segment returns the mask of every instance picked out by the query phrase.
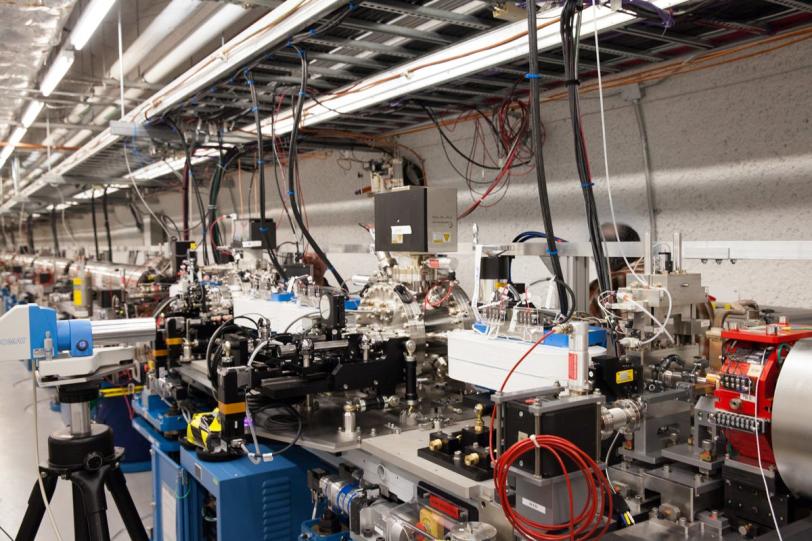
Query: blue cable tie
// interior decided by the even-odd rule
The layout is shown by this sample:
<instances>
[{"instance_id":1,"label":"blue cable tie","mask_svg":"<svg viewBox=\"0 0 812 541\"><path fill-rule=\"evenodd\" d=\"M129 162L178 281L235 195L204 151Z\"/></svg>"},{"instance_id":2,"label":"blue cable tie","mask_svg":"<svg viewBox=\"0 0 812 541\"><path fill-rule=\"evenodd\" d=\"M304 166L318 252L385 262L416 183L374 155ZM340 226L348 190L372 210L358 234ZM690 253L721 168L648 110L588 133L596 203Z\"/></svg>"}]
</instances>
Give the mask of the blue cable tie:
<instances>
[{"instance_id":1,"label":"blue cable tie","mask_svg":"<svg viewBox=\"0 0 812 541\"><path fill-rule=\"evenodd\" d=\"M586 183L582 183L581 186L583 189L587 189L593 187L595 183L591 182L584 182Z\"/></svg>"},{"instance_id":2,"label":"blue cable tie","mask_svg":"<svg viewBox=\"0 0 812 541\"><path fill-rule=\"evenodd\" d=\"M260 228L259 226L259 231L264 234L265 232L266 234L269 230L270 229L266 226L261 226Z\"/></svg>"},{"instance_id":3,"label":"blue cable tie","mask_svg":"<svg viewBox=\"0 0 812 541\"><path fill-rule=\"evenodd\" d=\"M306 97L307 95L308 94L304 91L299 91L298 95L300 96L298 97Z\"/></svg>"},{"instance_id":4,"label":"blue cable tie","mask_svg":"<svg viewBox=\"0 0 812 541\"><path fill-rule=\"evenodd\" d=\"M357 8L357 4L354 2L349 2L348 6L348 10L351 11L355 10Z\"/></svg>"},{"instance_id":5,"label":"blue cable tie","mask_svg":"<svg viewBox=\"0 0 812 541\"><path fill-rule=\"evenodd\" d=\"M308 30L308 34L311 36L315 36L317 34L317 30L314 28L312 28Z\"/></svg>"},{"instance_id":6,"label":"blue cable tie","mask_svg":"<svg viewBox=\"0 0 812 541\"><path fill-rule=\"evenodd\" d=\"M546 248L546 253L551 256L557 256L558 254L558 253L557 249L553 250L551 250L548 248L547 250Z\"/></svg>"},{"instance_id":7,"label":"blue cable tie","mask_svg":"<svg viewBox=\"0 0 812 541\"><path fill-rule=\"evenodd\" d=\"M254 113L258 112L258 108L256 106L252 106L250 110L253 114Z\"/></svg>"},{"instance_id":8,"label":"blue cable tie","mask_svg":"<svg viewBox=\"0 0 812 541\"><path fill-rule=\"evenodd\" d=\"M295 195L295 191L292 190L288 192L289 197L290 196L294 196Z\"/></svg>"},{"instance_id":9,"label":"blue cable tie","mask_svg":"<svg viewBox=\"0 0 812 541\"><path fill-rule=\"evenodd\" d=\"M256 161L257 165L264 165L265 161L266 160L261 160L259 159Z\"/></svg>"},{"instance_id":10,"label":"blue cable tie","mask_svg":"<svg viewBox=\"0 0 812 541\"><path fill-rule=\"evenodd\" d=\"M539 74L533 73L526 73L524 77L526 78L524 79L540 79L543 77Z\"/></svg>"}]
</instances>

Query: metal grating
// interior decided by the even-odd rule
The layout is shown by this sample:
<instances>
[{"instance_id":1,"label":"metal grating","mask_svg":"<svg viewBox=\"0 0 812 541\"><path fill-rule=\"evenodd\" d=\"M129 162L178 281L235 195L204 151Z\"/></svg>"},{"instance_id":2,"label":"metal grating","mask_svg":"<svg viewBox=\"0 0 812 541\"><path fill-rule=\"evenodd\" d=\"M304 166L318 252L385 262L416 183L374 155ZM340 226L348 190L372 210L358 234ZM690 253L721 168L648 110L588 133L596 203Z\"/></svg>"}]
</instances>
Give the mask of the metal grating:
<instances>
[{"instance_id":1,"label":"metal grating","mask_svg":"<svg viewBox=\"0 0 812 541\"><path fill-rule=\"evenodd\" d=\"M398 66L406 62L507 23L493 17L489 3L477 0L390 0L356 2L356 9L342 8L310 26L315 29L336 20L328 29L308 35L300 46L308 51L310 77L307 92L316 97ZM604 31L600 37L601 68L605 77L749 40L812 24L812 0L700 0L674 12L675 24L666 30L654 20L635 20L620 28ZM330 137L329 131L377 136L427 123L428 119L421 104L448 115L496 104L512 93L526 94L523 76L527 69L526 62L513 62L427 89L408 96L326 121L304 133L303 148L324 148L350 144L339 137ZM256 53L250 65L239 66L232 73L164 113L185 126L221 126L227 132L251 122L253 113L245 69L250 67L258 89L260 114L267 116L272 110L289 108L300 85L301 70L297 51L287 45ZM70 177L122 177L126 174L121 141L70 170ZM541 51L542 90L562 89L564 75L560 47ZM179 150L165 143L156 147L145 144L131 162L133 170ZM596 52L591 38L581 43L582 80L587 81L596 77ZM245 168L251 167L251 159L244 159Z\"/></svg>"}]
</instances>

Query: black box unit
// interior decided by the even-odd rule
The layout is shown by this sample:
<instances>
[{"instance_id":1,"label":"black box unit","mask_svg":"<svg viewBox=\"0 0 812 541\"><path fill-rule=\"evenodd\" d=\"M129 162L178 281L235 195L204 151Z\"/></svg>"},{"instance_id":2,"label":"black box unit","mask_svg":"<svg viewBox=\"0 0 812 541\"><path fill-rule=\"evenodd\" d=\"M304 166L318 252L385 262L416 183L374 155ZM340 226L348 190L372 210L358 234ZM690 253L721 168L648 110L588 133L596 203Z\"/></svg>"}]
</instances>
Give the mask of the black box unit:
<instances>
[{"instance_id":1,"label":"black box unit","mask_svg":"<svg viewBox=\"0 0 812 541\"><path fill-rule=\"evenodd\" d=\"M457 217L456 188L431 188L410 186L375 194L375 247L377 251L418 253L445 253L457 251Z\"/></svg>"},{"instance_id":2,"label":"black box unit","mask_svg":"<svg viewBox=\"0 0 812 541\"><path fill-rule=\"evenodd\" d=\"M599 444L600 404L596 402L573 403L564 407L553 407L541 413L538 428L536 424L536 417L529 404L521 402L507 402L504 407L504 441L506 449L522 439L526 439L532 434L554 435L568 440L597 460L600 452ZM559 463L549 452L540 453L541 464L540 473L543 478L555 477L563 473ZM513 466L534 474L535 466L535 451L525 453ZM562 457L568 472L578 471L577 467L568 457Z\"/></svg>"},{"instance_id":3,"label":"black box unit","mask_svg":"<svg viewBox=\"0 0 812 541\"><path fill-rule=\"evenodd\" d=\"M236 220L234 224L235 226L232 242L232 246L236 248L265 250L269 248L276 249L276 226L275 221L269 218L265 220L265 233L261 229L261 221L258 219L250 219Z\"/></svg>"},{"instance_id":4,"label":"black box unit","mask_svg":"<svg viewBox=\"0 0 812 541\"><path fill-rule=\"evenodd\" d=\"M196 243L192 241L184 241L178 240L173 243L172 250L173 254L172 263L173 276L177 276L183 263L183 261L189 259L190 255L196 248Z\"/></svg>"}]
</instances>

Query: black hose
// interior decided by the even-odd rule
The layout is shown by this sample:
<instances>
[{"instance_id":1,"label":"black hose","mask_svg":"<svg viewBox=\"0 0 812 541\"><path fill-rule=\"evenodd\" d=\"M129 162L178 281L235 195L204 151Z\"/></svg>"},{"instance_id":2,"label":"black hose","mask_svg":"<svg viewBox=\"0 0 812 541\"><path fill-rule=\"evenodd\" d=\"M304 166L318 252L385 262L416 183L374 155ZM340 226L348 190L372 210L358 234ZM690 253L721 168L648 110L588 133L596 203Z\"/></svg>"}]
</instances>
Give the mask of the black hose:
<instances>
[{"instance_id":1,"label":"black hose","mask_svg":"<svg viewBox=\"0 0 812 541\"><path fill-rule=\"evenodd\" d=\"M531 136L534 153L538 192L544 229L546 235L547 249L556 283L558 292L560 310L562 314L568 313L568 301L563 272L558 254L547 187L547 179L544 164L541 119L540 92L537 37L537 7L534 0L527 3L528 15L529 60L530 101L531 111Z\"/></svg>"},{"instance_id":2,"label":"black hose","mask_svg":"<svg viewBox=\"0 0 812 541\"><path fill-rule=\"evenodd\" d=\"M159 304L154 310L151 317L155 318L159 316L163 312L165 308L169 306L171 303L179 298L178 296L171 296L166 299Z\"/></svg>"},{"instance_id":3,"label":"black hose","mask_svg":"<svg viewBox=\"0 0 812 541\"><path fill-rule=\"evenodd\" d=\"M52 208L51 213L50 219L50 223L53 240L55 255L60 255L60 249L57 228L57 212L55 208Z\"/></svg>"},{"instance_id":4,"label":"black hose","mask_svg":"<svg viewBox=\"0 0 812 541\"><path fill-rule=\"evenodd\" d=\"M297 158L297 140L306 93L308 74L308 67L306 51L296 48L300 55L302 62L302 79L294 113L293 126L290 135L288 167L289 200L294 217L300 229L315 253L322 261L337 281L343 291L349 292L347 284L332 264L325 253L316 242L307 228L302 217L297 201L295 187L295 181Z\"/></svg>"},{"instance_id":5,"label":"black hose","mask_svg":"<svg viewBox=\"0 0 812 541\"><path fill-rule=\"evenodd\" d=\"M35 253L35 248L33 230L33 214L28 214L26 221L27 228L26 234L28 247L31 254Z\"/></svg>"},{"instance_id":6,"label":"black hose","mask_svg":"<svg viewBox=\"0 0 812 541\"><path fill-rule=\"evenodd\" d=\"M593 189L593 185L581 120L580 104L577 87L579 83L576 63L577 45L574 41L574 20L578 11L583 10L583 0L566 0L561 15L560 31L565 71L565 83L567 87L573 133L576 163L585 204L588 227L600 292L609 291L612 287L603 246L601 230Z\"/></svg>"},{"instance_id":7,"label":"black hose","mask_svg":"<svg viewBox=\"0 0 812 541\"><path fill-rule=\"evenodd\" d=\"M164 119L177 134L182 144L185 156L184 195L184 220L185 240L188 240L189 228L188 192L190 186L194 189L194 193L200 218L204 241L206 236L207 229L206 212L199 185L192 171L192 158L193 150L190 144L188 144L183 133L176 123L170 117L164 117ZM207 243L203 241L203 260L208 262L208 250Z\"/></svg>"},{"instance_id":8,"label":"black hose","mask_svg":"<svg viewBox=\"0 0 812 541\"><path fill-rule=\"evenodd\" d=\"M107 257L108 262L113 262L112 243L110 225L109 221L107 189L106 187L103 192L102 201L103 213L104 219L104 223L107 245L108 252Z\"/></svg>"},{"instance_id":9,"label":"black hose","mask_svg":"<svg viewBox=\"0 0 812 541\"><path fill-rule=\"evenodd\" d=\"M248 80L252 102L252 108L256 125L257 147L257 164L259 171L259 202L260 224L259 228L268 254L275 269L281 278L286 281L289 278L280 263L275 252L275 247L271 246L269 234L269 229L266 222L266 197L265 182L264 145L259 108L259 104L256 90L252 74L247 73Z\"/></svg>"},{"instance_id":10,"label":"black hose","mask_svg":"<svg viewBox=\"0 0 812 541\"><path fill-rule=\"evenodd\" d=\"M96 261L100 261L99 244L98 234L97 227L97 221L95 201L95 189L93 189L91 195L91 209L92 225L94 241L95 257Z\"/></svg>"}]
</instances>

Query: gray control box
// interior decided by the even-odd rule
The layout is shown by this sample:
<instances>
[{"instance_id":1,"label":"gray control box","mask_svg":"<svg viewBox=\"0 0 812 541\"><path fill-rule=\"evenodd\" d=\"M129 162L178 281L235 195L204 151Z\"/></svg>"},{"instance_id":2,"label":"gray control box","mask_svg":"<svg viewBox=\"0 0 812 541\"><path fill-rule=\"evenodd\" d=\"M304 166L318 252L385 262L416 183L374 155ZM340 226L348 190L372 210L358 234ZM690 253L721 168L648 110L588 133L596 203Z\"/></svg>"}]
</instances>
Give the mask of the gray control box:
<instances>
[{"instance_id":1,"label":"gray control box","mask_svg":"<svg viewBox=\"0 0 812 541\"><path fill-rule=\"evenodd\" d=\"M422 187L410 186L376 194L374 199L375 213L375 250L380 251L418 253L442 253L455 252L457 248L457 192L456 188Z\"/></svg>"}]
</instances>

